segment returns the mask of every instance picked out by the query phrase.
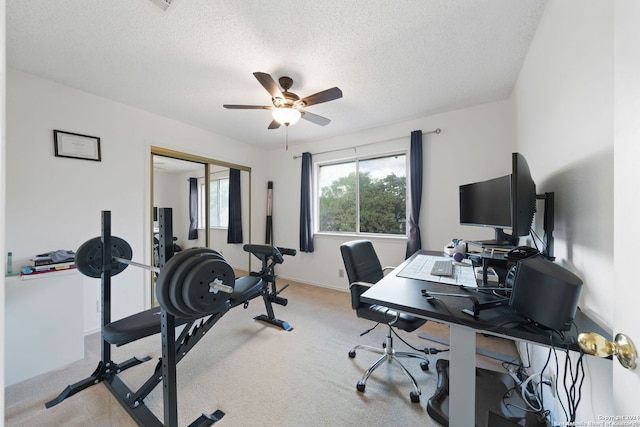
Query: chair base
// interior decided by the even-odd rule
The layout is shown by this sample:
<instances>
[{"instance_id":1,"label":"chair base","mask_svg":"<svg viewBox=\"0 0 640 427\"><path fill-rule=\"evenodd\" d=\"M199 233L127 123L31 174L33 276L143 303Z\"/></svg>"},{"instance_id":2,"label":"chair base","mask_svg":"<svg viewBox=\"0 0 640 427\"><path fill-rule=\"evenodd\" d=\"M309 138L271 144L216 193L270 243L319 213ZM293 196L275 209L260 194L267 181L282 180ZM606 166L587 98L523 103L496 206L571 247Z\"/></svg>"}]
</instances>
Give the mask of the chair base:
<instances>
[{"instance_id":1,"label":"chair base","mask_svg":"<svg viewBox=\"0 0 640 427\"><path fill-rule=\"evenodd\" d=\"M410 392L410 398L412 403L419 403L420 400L421 390L414 377L406 368L398 358L413 358L421 360L420 366L423 371L429 370L429 361L426 356L415 353L405 352L395 352L393 345L393 341L391 328L390 327L383 348L379 348L366 345L357 345L349 351L349 358L355 358L356 350L361 349L377 353L382 355L365 373L362 378L357 384L357 391L364 392L366 386L366 382L374 371L385 362L391 363L395 363L407 377L413 385L413 391Z\"/></svg>"}]
</instances>

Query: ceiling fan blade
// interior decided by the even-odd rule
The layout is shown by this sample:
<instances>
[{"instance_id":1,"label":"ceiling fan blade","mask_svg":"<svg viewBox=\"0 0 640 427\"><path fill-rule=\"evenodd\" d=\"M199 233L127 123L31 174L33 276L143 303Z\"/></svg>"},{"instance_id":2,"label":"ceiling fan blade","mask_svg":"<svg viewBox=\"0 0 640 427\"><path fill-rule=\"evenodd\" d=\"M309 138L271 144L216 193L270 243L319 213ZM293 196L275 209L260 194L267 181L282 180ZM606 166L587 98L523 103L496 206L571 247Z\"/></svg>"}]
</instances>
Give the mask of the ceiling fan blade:
<instances>
[{"instance_id":1,"label":"ceiling fan blade","mask_svg":"<svg viewBox=\"0 0 640 427\"><path fill-rule=\"evenodd\" d=\"M253 74L263 87L271 94L272 98L284 98L277 84L273 78L269 74L260 72L254 72Z\"/></svg>"},{"instance_id":2,"label":"ceiling fan blade","mask_svg":"<svg viewBox=\"0 0 640 427\"><path fill-rule=\"evenodd\" d=\"M317 104L334 100L342 97L343 95L341 90L337 87L333 87L333 88L322 91L304 98L302 100L306 106Z\"/></svg>"},{"instance_id":3,"label":"ceiling fan blade","mask_svg":"<svg viewBox=\"0 0 640 427\"><path fill-rule=\"evenodd\" d=\"M331 120L325 117L305 111L301 111L301 118L302 118L320 126L325 126L331 122Z\"/></svg>"},{"instance_id":4,"label":"ceiling fan blade","mask_svg":"<svg viewBox=\"0 0 640 427\"><path fill-rule=\"evenodd\" d=\"M274 109L274 106L266 106L246 105L236 105L224 104L223 107L229 109L264 109L269 110Z\"/></svg>"},{"instance_id":5,"label":"ceiling fan blade","mask_svg":"<svg viewBox=\"0 0 640 427\"><path fill-rule=\"evenodd\" d=\"M278 129L280 127L280 123L278 122L274 119L270 124L268 127L268 129Z\"/></svg>"}]
</instances>

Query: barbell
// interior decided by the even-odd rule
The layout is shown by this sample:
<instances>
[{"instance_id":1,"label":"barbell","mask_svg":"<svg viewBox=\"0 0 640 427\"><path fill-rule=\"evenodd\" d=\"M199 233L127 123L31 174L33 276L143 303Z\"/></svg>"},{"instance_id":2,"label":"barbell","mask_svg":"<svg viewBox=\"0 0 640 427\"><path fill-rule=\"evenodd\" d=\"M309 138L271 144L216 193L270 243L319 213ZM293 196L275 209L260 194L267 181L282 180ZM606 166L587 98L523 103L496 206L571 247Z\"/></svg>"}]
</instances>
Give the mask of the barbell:
<instances>
[{"instance_id":1,"label":"barbell","mask_svg":"<svg viewBox=\"0 0 640 427\"><path fill-rule=\"evenodd\" d=\"M190 248L182 251L172 257L162 269L132 261L132 248L126 241L116 236L111 236L111 263L103 263L103 243L101 237L92 238L81 245L76 252L75 259L76 268L84 275L94 278L101 278L106 265L110 276L117 275L130 265L158 273L156 280L156 297L159 303L168 313L181 318L194 318L217 312L224 308L234 290L235 274L232 268L220 253L208 248Z\"/></svg>"}]
</instances>

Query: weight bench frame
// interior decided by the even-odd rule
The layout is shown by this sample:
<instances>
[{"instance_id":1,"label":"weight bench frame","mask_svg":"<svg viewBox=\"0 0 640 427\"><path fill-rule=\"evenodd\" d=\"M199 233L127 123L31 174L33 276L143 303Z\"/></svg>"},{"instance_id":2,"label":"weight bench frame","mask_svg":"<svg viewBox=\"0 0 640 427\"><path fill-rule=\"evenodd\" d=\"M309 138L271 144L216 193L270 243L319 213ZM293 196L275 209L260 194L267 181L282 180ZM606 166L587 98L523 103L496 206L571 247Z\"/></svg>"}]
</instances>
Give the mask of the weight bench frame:
<instances>
[{"instance_id":1,"label":"weight bench frame","mask_svg":"<svg viewBox=\"0 0 640 427\"><path fill-rule=\"evenodd\" d=\"M262 260L261 272L253 272L248 276L238 279L235 284L245 282L239 287L234 285L234 291L228 300L214 313L195 318L183 318L174 316L162 307L156 307L111 323L111 302L112 252L111 211L102 211L101 232L102 256L101 289L101 359L93 373L88 377L67 387L54 399L45 404L46 408L50 408L89 387L102 382L139 426L178 426L176 372L177 364L231 308L243 304L246 309L250 300L261 295L267 311L266 315L256 316L256 320L264 321L289 331L293 329L287 322L276 318L271 303L287 306L287 299L278 296L288 285L277 291L274 266L283 262L283 254L294 256L296 250L263 245L245 245L243 249ZM125 370L148 361L150 357L133 357L117 364L111 360L111 345L120 346L154 334L161 333L162 354L151 376L135 391L130 389L118 375ZM161 208L159 212L160 233L159 238L159 265L162 269L173 255L172 213L170 208ZM160 382L163 382L164 425L143 401ZM224 412L217 410L210 414L203 414L190 424L190 426L208 426L218 421L224 416ZM183 326L182 332L176 337L176 326ZM137 334L126 334L127 329L135 329ZM160 315L159 330L156 319ZM137 328L131 328L131 323L135 324Z\"/></svg>"},{"instance_id":2,"label":"weight bench frame","mask_svg":"<svg viewBox=\"0 0 640 427\"><path fill-rule=\"evenodd\" d=\"M288 300L278 295L288 287L288 284L281 289L277 291L276 282L275 265L283 263L283 255L296 256L296 250L287 248L264 245L247 244L242 247L245 251L251 253L261 260L262 265L260 272L251 272L249 276L258 277L263 282L260 290L265 306L267 314L257 316L253 319L268 323L282 328L287 331L291 331L294 328L286 321L276 318L273 308L273 303L285 306L288 304ZM252 297L245 300L244 304L246 309L249 301L255 297ZM243 280L244 278L238 279Z\"/></svg>"},{"instance_id":3,"label":"weight bench frame","mask_svg":"<svg viewBox=\"0 0 640 427\"><path fill-rule=\"evenodd\" d=\"M199 318L191 319L177 319L162 307L146 310L149 315L160 310L161 337L162 343L162 356L148 380L136 391L131 390L117 375L123 371L150 360L149 357L140 358L134 357L120 363L114 363L111 359L111 344L105 337L104 328L111 323L111 273L112 257L111 250L111 211L102 211L102 249L103 270L101 276L101 341L101 359L95 371L88 377L67 387L54 399L45 404L45 408L51 408L64 400L93 385L103 382L118 401L139 426L178 426L176 371L177 364L199 341L231 307L228 301L219 312ZM159 210L160 233L160 265L164 266L165 262L173 255L173 239L171 208L163 208ZM164 425L144 403L144 399L161 381L163 382ZM218 421L224 416L224 412L217 410L210 414L203 414L189 425L191 426L208 426ZM175 327L183 324L187 325L176 339Z\"/></svg>"}]
</instances>

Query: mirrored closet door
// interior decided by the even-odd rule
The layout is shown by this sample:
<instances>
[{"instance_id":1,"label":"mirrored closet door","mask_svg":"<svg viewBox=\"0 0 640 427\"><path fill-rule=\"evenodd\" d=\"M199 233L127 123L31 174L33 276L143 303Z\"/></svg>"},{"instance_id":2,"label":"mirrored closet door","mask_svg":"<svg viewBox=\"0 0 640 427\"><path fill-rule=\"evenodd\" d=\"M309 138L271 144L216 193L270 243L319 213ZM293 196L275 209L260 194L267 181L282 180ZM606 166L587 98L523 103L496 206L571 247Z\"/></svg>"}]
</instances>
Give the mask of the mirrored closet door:
<instances>
[{"instance_id":1,"label":"mirrored closet door","mask_svg":"<svg viewBox=\"0 0 640 427\"><path fill-rule=\"evenodd\" d=\"M226 260L236 271L237 277L247 274L250 268L250 255L242 249L244 244L251 242L250 206L250 192L251 168L156 147L151 148L151 216L153 249L152 262L157 265L159 259L156 246L159 229L157 212L159 208L172 208L174 247L175 252L194 247L208 247L222 253ZM157 305L154 295L151 302ZM151 286L153 295L155 286Z\"/></svg>"}]
</instances>

